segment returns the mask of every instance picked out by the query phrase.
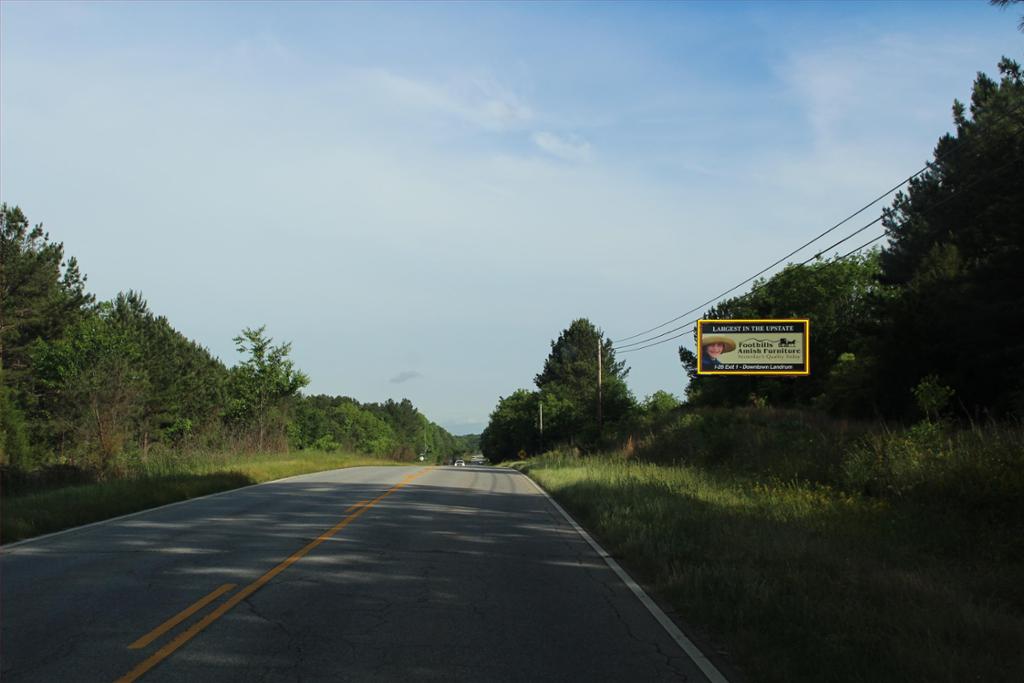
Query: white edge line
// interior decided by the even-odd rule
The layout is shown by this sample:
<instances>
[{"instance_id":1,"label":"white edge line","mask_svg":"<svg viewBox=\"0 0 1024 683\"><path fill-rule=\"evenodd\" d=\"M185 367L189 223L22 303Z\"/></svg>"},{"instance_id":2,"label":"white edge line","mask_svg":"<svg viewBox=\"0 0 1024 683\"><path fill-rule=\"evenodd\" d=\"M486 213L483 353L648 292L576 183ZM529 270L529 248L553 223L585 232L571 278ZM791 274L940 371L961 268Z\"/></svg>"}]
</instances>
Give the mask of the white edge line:
<instances>
[{"instance_id":1,"label":"white edge line","mask_svg":"<svg viewBox=\"0 0 1024 683\"><path fill-rule=\"evenodd\" d=\"M633 593L670 636L700 669L711 683L729 683L727 678L720 672L708 658L676 625L664 612L612 557L582 528L550 494L525 473L519 471L533 485L569 523L575 530L594 550Z\"/></svg>"},{"instance_id":2,"label":"white edge line","mask_svg":"<svg viewBox=\"0 0 1024 683\"><path fill-rule=\"evenodd\" d=\"M238 492L253 487L276 483L333 470L323 470L321 471L304 473L265 482L260 482L205 495L173 502L156 507L148 508L115 517L109 518L62 530L26 539L12 543L0 545L0 555L6 554L9 550L19 546L48 539L65 534L82 530L92 527L115 522L145 514L201 500ZM354 468L335 468L339 469L356 469Z\"/></svg>"}]
</instances>

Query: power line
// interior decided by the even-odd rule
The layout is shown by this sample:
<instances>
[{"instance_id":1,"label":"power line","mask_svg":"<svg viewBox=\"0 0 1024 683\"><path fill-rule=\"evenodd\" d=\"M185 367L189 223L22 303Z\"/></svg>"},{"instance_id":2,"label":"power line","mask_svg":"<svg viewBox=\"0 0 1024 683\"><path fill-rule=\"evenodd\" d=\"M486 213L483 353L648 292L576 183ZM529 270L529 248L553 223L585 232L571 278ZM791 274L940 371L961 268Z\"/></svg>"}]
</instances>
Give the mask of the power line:
<instances>
[{"instance_id":1,"label":"power line","mask_svg":"<svg viewBox=\"0 0 1024 683\"><path fill-rule=\"evenodd\" d=\"M702 309L709 304L723 297L755 279L851 220L855 217L941 162L959 149L967 141L961 137L953 146L933 161L929 162L918 171L831 227L750 277L709 300L671 319L642 332L615 340L616 344L645 335L666 326ZM987 128L992 127L1011 115L1016 113L1024 107L1007 110L995 120L988 123ZM818 252L817 256L837 245L833 245ZM876 223L882 219L881 216L869 225Z\"/></svg>"},{"instance_id":2,"label":"power line","mask_svg":"<svg viewBox=\"0 0 1024 683\"><path fill-rule=\"evenodd\" d=\"M687 326L692 324L696 320L691 320L677 327L673 328L654 336L634 342L615 347L613 347L613 351L620 351L628 349L628 347L640 345L647 343L665 336L682 329Z\"/></svg>"},{"instance_id":3,"label":"power line","mask_svg":"<svg viewBox=\"0 0 1024 683\"><path fill-rule=\"evenodd\" d=\"M620 350L619 353L629 353L641 350L669 342L692 333L695 329L691 323L696 321L691 321L689 329L685 330L685 331L673 336L660 341L630 349Z\"/></svg>"},{"instance_id":4,"label":"power line","mask_svg":"<svg viewBox=\"0 0 1024 683\"><path fill-rule=\"evenodd\" d=\"M801 266L806 264L821 257L823 253L851 239L865 230L881 221L883 217L879 217L860 228L842 239L823 249L797 265ZM695 319L681 325L649 338L618 346L612 349L618 351L624 351L632 346L642 345L660 338L682 329L697 321ZM742 296L747 296L767 285L767 282L762 284L753 286L750 291ZM722 297L717 298L705 303L711 303ZM692 314L695 310L687 312ZM637 349L628 349L631 350L639 350Z\"/></svg>"},{"instance_id":5,"label":"power line","mask_svg":"<svg viewBox=\"0 0 1024 683\"><path fill-rule=\"evenodd\" d=\"M1018 161L1016 157L1011 159L1006 163L990 171L983 176L956 190L946 197L928 208L928 212L932 211L954 198L962 192L970 189ZM883 217L881 216L796 265L804 265L818 258L825 252L851 239L873 225L881 221ZM618 346L614 350L625 350L629 347L645 344L682 329L692 323L688 322L680 326L646 339ZM759 286L755 285L748 293L742 296L747 296L767 284L767 281ZM704 303L704 306L718 300L721 296ZM692 314L701 308L697 308L687 312ZM902 228L901 224L897 229Z\"/></svg>"},{"instance_id":6,"label":"power line","mask_svg":"<svg viewBox=\"0 0 1024 683\"><path fill-rule=\"evenodd\" d=\"M840 260L846 258L851 255L880 240L884 238L889 236L887 232L883 232L882 234L857 247L849 252L837 258L836 260Z\"/></svg>"},{"instance_id":7,"label":"power line","mask_svg":"<svg viewBox=\"0 0 1024 683\"><path fill-rule=\"evenodd\" d=\"M689 321L680 326L667 331L653 337L612 348L623 354L648 348L672 341L693 332L698 318ZM929 207L925 213L933 211L968 190L1019 161L1019 157L1014 157L1002 165L992 170L964 186L957 189L943 199ZM879 217L857 230L808 258L796 265L803 266L821 257L823 253L851 239L873 225L881 221L883 217ZM890 235L888 230L841 256L836 257L833 262L844 259L872 244ZM769 284L770 280L755 286L741 297L746 297ZM908 224L909 220L895 227L896 232ZM660 338L680 330L684 331L664 339ZM718 297L706 303L717 301Z\"/></svg>"},{"instance_id":8,"label":"power line","mask_svg":"<svg viewBox=\"0 0 1024 683\"><path fill-rule=\"evenodd\" d=\"M825 252L849 240L882 220L881 216L824 249L797 265L805 265L811 261L817 259ZM671 329L649 338L626 344L615 347L614 350L623 350L629 347L644 344L655 340L682 329L688 325L696 321L690 321L680 326ZM748 295L761 288L762 285L752 288ZM718 300L721 296L704 303L711 303ZM688 313L693 313L700 309L688 311Z\"/></svg>"},{"instance_id":9,"label":"power line","mask_svg":"<svg viewBox=\"0 0 1024 683\"><path fill-rule=\"evenodd\" d=\"M888 191L838 223L758 272L720 294L672 319L647 330L615 341L617 343L641 336L677 321L693 313L703 309L706 305L719 299L760 276L836 229L869 208L918 175L921 171L919 172Z\"/></svg>"},{"instance_id":10,"label":"power line","mask_svg":"<svg viewBox=\"0 0 1024 683\"><path fill-rule=\"evenodd\" d=\"M672 341L693 333L695 330L695 325L698 319L695 319L672 331L675 331L687 327L689 328L671 337L635 348L623 349L624 348L612 349L622 353L628 353L648 348ZM836 258L835 261L844 259L880 240L888 236L888 233L883 233L843 255Z\"/></svg>"}]
</instances>

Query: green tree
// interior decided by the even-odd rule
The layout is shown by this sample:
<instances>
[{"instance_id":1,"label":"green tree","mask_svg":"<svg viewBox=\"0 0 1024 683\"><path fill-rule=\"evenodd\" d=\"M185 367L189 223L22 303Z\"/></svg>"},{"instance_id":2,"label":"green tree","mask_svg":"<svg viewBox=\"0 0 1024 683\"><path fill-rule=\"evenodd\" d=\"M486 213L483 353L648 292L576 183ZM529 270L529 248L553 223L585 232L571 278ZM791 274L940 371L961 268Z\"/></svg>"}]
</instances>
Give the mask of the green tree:
<instances>
[{"instance_id":1,"label":"green tree","mask_svg":"<svg viewBox=\"0 0 1024 683\"><path fill-rule=\"evenodd\" d=\"M2 377L2 368L0 368L0 465L13 465L20 468L25 468L32 464L33 453L29 445L26 423L23 416L18 408L10 398L10 390L4 383Z\"/></svg>"},{"instance_id":2,"label":"green tree","mask_svg":"<svg viewBox=\"0 0 1024 683\"><path fill-rule=\"evenodd\" d=\"M142 413L147 382L142 366L142 351L137 338L114 320L112 303L102 303L90 314L68 330L64 338L54 341L37 340L31 349L31 356L41 390L41 404L50 433L50 441L60 454L72 458L79 452L91 463L108 470L135 433L137 422Z\"/></svg>"},{"instance_id":3,"label":"green tree","mask_svg":"<svg viewBox=\"0 0 1024 683\"><path fill-rule=\"evenodd\" d=\"M506 397L500 397L497 405L490 415L489 422L480 437L480 450L492 463L515 459L521 451L531 455L540 451L540 436L537 422L539 393L521 389Z\"/></svg>"},{"instance_id":4,"label":"green tree","mask_svg":"<svg viewBox=\"0 0 1024 683\"><path fill-rule=\"evenodd\" d=\"M1024 270L1024 115L1024 87L1019 64L1005 58L999 63L1000 82L979 73L974 83L970 105L953 102L954 135L943 136L935 147L935 160L928 171L915 179L884 214L891 243L881 256L881 278L898 289L898 295L880 306L880 323L872 336L877 365L878 398L886 413L904 415L916 410L911 389L933 373L937 382L954 389L957 402L973 412L1024 413L1024 300L1019 277Z\"/></svg>"},{"instance_id":5,"label":"green tree","mask_svg":"<svg viewBox=\"0 0 1024 683\"><path fill-rule=\"evenodd\" d=\"M684 347L679 348L680 359L690 380L686 395L692 403L708 405L743 405L749 403L751 396L763 397L771 405L808 405L827 391L832 370L842 354L861 351L863 337L873 320L875 301L889 295L887 288L878 282L879 256L876 251L865 254L819 261L804 265L790 264L769 279L756 281L750 292L724 301L707 311L703 317L711 319L776 318L810 318L810 377L780 378L697 376L695 353Z\"/></svg>"},{"instance_id":6,"label":"green tree","mask_svg":"<svg viewBox=\"0 0 1024 683\"><path fill-rule=\"evenodd\" d=\"M1006 9L1008 7L1012 4L1016 4L1022 2L1023 0L990 0L990 4ZM1018 26L1019 30L1024 31L1024 15L1022 15L1019 21Z\"/></svg>"},{"instance_id":7,"label":"green tree","mask_svg":"<svg viewBox=\"0 0 1024 683\"><path fill-rule=\"evenodd\" d=\"M611 341L587 319L576 319L551 344L551 351L535 381L547 408L548 400L560 408L549 418L545 413L545 435L550 434L552 443L562 441L585 448L597 447L606 436L618 436L635 405L635 401L626 384L625 379L629 371L624 362L616 361ZM599 353L601 368L600 402L598 381Z\"/></svg>"},{"instance_id":8,"label":"green tree","mask_svg":"<svg viewBox=\"0 0 1024 683\"><path fill-rule=\"evenodd\" d=\"M227 368L207 350L189 339L173 328L165 317L153 315L140 293L130 291L118 295L112 303L111 320L133 338L141 349L141 369L147 377L147 386L139 428L140 445L144 451L151 441L179 441L196 431L209 430L219 422L224 408L224 390L228 374Z\"/></svg>"},{"instance_id":9,"label":"green tree","mask_svg":"<svg viewBox=\"0 0 1024 683\"><path fill-rule=\"evenodd\" d=\"M340 443L335 432L335 426L331 419L329 414L333 407L336 399L327 395L301 396L296 397L292 422L289 433L290 443L297 448L301 449L314 447L316 443L322 439L336 443Z\"/></svg>"},{"instance_id":10,"label":"green tree","mask_svg":"<svg viewBox=\"0 0 1024 683\"><path fill-rule=\"evenodd\" d=\"M467 434L454 437L457 443L456 448L456 454L462 454L475 453L480 451L481 434Z\"/></svg>"},{"instance_id":11,"label":"green tree","mask_svg":"<svg viewBox=\"0 0 1024 683\"><path fill-rule=\"evenodd\" d=\"M450 457L459 446L455 437L423 416L407 398L398 402L390 400L382 404L375 403L363 404L349 397L319 396L299 397L296 404L294 427L291 432L293 444L301 448L310 447L321 448L329 444L343 445L348 448L363 453L409 460L417 456L426 447L430 459L439 461Z\"/></svg>"},{"instance_id":12,"label":"green tree","mask_svg":"<svg viewBox=\"0 0 1024 683\"><path fill-rule=\"evenodd\" d=\"M339 442L347 444L356 451L381 456L395 454L398 445L394 430L387 421L373 412L364 408L354 401L346 401L334 408L333 421L337 427L336 431Z\"/></svg>"},{"instance_id":13,"label":"green tree","mask_svg":"<svg viewBox=\"0 0 1024 683\"><path fill-rule=\"evenodd\" d=\"M75 257L64 260L63 244L52 242L40 223L30 228L27 218L19 207L2 204L0 208L0 364L4 369L4 381L14 390L9 398L24 409L32 410L29 346L37 339L55 340L61 337L66 329L82 318L93 297L85 292L85 277L80 273Z\"/></svg>"},{"instance_id":14,"label":"green tree","mask_svg":"<svg viewBox=\"0 0 1024 683\"><path fill-rule=\"evenodd\" d=\"M140 294L129 292L90 309L79 321L69 326L59 339L37 339L30 348L33 416L32 431L35 443L60 456L95 458L106 467L127 447L140 447L144 454L151 443L160 441L177 446L199 430L218 429L224 406L223 388L228 370L211 354L173 329L165 318L152 315Z\"/></svg>"},{"instance_id":15,"label":"green tree","mask_svg":"<svg viewBox=\"0 0 1024 683\"><path fill-rule=\"evenodd\" d=\"M367 404L363 407L388 423L394 434L394 448L391 454L395 458L411 459L423 450L424 442L427 437L425 430L426 420L415 407L409 399L403 398L400 402L389 399L382 404L378 403Z\"/></svg>"},{"instance_id":16,"label":"green tree","mask_svg":"<svg viewBox=\"0 0 1024 683\"><path fill-rule=\"evenodd\" d=\"M229 415L235 422L255 430L255 447L261 451L265 448L267 433L274 426L280 427L280 435L284 440L287 423L287 404L309 380L305 374L294 368L294 364L288 357L291 347L290 342L272 346L273 339L265 335L265 325L257 329L247 328L234 339L237 351L248 358L231 369L229 381L230 402Z\"/></svg>"},{"instance_id":17,"label":"green tree","mask_svg":"<svg viewBox=\"0 0 1024 683\"><path fill-rule=\"evenodd\" d=\"M680 401L675 395L662 390L658 390L646 398L640 405L641 425L645 430L656 431L659 426L663 425L680 405Z\"/></svg>"}]
</instances>

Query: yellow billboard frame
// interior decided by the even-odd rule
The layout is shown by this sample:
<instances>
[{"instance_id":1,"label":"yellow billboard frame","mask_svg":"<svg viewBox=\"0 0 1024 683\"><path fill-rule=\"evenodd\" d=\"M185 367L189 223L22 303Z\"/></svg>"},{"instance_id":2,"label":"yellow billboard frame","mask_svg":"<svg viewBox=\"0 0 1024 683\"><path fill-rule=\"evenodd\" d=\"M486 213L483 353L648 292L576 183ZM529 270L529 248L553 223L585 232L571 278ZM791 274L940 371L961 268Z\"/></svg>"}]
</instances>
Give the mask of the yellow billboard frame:
<instances>
[{"instance_id":1,"label":"yellow billboard frame","mask_svg":"<svg viewBox=\"0 0 1024 683\"><path fill-rule=\"evenodd\" d=\"M808 376L810 372L810 358L809 335L810 321L807 317L798 319L698 319L697 324L697 372L699 376ZM702 370L702 347L703 323L750 324L803 323L804 370L798 371L738 371L728 370L724 371Z\"/></svg>"}]
</instances>

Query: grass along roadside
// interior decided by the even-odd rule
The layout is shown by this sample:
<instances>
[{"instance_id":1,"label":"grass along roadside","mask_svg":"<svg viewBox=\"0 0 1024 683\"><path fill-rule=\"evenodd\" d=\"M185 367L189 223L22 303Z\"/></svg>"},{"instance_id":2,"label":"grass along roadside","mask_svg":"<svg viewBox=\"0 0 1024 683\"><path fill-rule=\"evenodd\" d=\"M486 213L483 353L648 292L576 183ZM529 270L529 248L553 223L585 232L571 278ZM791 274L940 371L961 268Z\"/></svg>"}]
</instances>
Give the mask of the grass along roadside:
<instances>
[{"instance_id":1,"label":"grass along roadside","mask_svg":"<svg viewBox=\"0 0 1024 683\"><path fill-rule=\"evenodd\" d=\"M1024 570L1019 529L951 509L857 495L818 483L770 481L691 466L642 464L611 457L582 459L548 456L516 465L536 480L673 608L727 646L734 662L750 681L1024 681Z\"/></svg>"},{"instance_id":2,"label":"grass along roadside","mask_svg":"<svg viewBox=\"0 0 1024 683\"><path fill-rule=\"evenodd\" d=\"M0 501L0 543L8 543L170 503L295 475L340 468L374 465L401 465L406 463L352 454L301 451L289 454L273 453L255 455L199 454L154 459L136 470L136 476L17 495L4 495Z\"/></svg>"}]
</instances>

